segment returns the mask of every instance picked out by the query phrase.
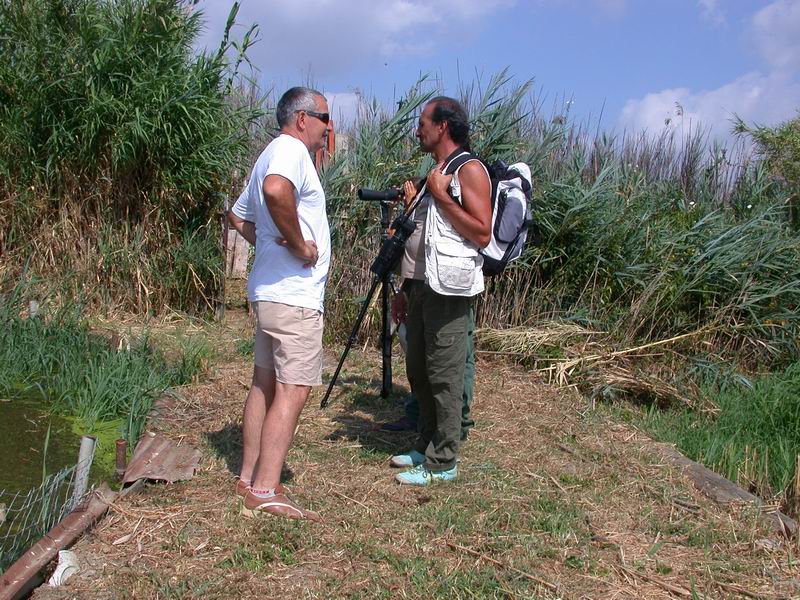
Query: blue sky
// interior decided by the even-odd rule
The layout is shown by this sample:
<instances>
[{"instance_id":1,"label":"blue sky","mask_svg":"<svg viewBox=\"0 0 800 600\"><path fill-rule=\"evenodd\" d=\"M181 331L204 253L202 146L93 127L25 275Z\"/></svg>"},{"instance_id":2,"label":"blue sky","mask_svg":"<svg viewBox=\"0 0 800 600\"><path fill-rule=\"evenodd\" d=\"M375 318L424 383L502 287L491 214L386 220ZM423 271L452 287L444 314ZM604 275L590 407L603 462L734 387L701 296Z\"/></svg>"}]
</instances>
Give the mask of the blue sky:
<instances>
[{"instance_id":1,"label":"blue sky","mask_svg":"<svg viewBox=\"0 0 800 600\"><path fill-rule=\"evenodd\" d=\"M800 105L800 0L436 0L243 0L236 31L241 36L249 24L258 22L261 40L249 52L262 87L278 91L310 80L329 97L334 114L349 120L362 98L376 98L385 105L396 99L425 72L440 80L445 93L455 93L459 84L487 78L507 66L518 83L534 79L534 89L547 108L561 109L564 99L570 99L572 116L597 122L602 109L603 128L660 131L665 127L706 126L721 138L728 136L732 114L769 125L794 117ZM201 44L215 45L221 34L232 0L203 0L197 5L206 13L206 30Z\"/></svg>"}]
</instances>

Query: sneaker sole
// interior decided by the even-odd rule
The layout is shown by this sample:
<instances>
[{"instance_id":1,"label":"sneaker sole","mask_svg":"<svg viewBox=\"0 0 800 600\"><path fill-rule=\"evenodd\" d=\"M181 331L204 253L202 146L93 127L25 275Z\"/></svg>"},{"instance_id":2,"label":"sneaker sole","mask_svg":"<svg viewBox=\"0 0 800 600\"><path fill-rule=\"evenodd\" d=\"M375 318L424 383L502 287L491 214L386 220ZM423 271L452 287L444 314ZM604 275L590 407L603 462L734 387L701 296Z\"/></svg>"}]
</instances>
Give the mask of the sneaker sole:
<instances>
[{"instance_id":1,"label":"sneaker sole","mask_svg":"<svg viewBox=\"0 0 800 600\"><path fill-rule=\"evenodd\" d=\"M438 485L443 484L452 483L456 480L451 479L447 480L434 480L429 483L420 483L403 481L395 479L398 485L418 487L428 487L434 485Z\"/></svg>"},{"instance_id":2,"label":"sneaker sole","mask_svg":"<svg viewBox=\"0 0 800 600\"><path fill-rule=\"evenodd\" d=\"M417 487L427 487L431 485L433 483L424 483L410 482L402 480L395 478L396 483L399 485Z\"/></svg>"},{"instance_id":3,"label":"sneaker sole","mask_svg":"<svg viewBox=\"0 0 800 600\"><path fill-rule=\"evenodd\" d=\"M447 483L454 482L458 477L457 475L453 477L449 478L432 478L427 480L423 482L413 482L402 480L399 475L394 477L396 482L400 485L407 485L419 487L425 487L442 483Z\"/></svg>"}]
</instances>

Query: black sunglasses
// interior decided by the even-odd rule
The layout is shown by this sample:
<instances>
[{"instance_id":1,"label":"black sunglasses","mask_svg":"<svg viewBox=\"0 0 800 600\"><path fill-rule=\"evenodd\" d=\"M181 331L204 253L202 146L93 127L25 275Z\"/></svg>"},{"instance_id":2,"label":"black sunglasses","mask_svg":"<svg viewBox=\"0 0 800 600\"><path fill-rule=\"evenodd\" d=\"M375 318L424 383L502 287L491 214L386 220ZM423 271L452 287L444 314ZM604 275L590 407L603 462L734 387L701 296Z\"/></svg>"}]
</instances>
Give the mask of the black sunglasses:
<instances>
[{"instance_id":1,"label":"black sunglasses","mask_svg":"<svg viewBox=\"0 0 800 600\"><path fill-rule=\"evenodd\" d=\"M322 113L310 110L302 109L295 112L304 112L309 115L317 118L327 125L330 121L330 117L329 113Z\"/></svg>"}]
</instances>

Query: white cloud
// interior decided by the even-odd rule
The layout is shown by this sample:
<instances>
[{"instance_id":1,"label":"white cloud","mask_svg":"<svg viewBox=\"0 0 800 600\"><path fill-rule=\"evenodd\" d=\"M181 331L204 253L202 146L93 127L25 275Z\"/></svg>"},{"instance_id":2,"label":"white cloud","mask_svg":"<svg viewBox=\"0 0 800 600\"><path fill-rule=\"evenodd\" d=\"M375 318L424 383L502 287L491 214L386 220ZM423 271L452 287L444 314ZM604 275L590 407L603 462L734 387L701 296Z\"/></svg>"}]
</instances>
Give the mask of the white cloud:
<instances>
[{"instance_id":1,"label":"white cloud","mask_svg":"<svg viewBox=\"0 0 800 600\"><path fill-rule=\"evenodd\" d=\"M781 70L790 70L800 68L800 0L777 0L757 12L753 18L753 27L756 44L763 58L771 68Z\"/></svg>"},{"instance_id":2,"label":"white cloud","mask_svg":"<svg viewBox=\"0 0 800 600\"><path fill-rule=\"evenodd\" d=\"M778 73L763 75L756 72L739 77L735 81L712 90L693 92L686 88L675 88L649 94L640 99L630 100L624 106L620 120L620 125L630 130L647 130L652 133L658 133L666 129L710 127L718 137L730 136L732 117L736 115L751 123L775 124L794 117L800 102L800 82L784 74Z\"/></svg>"},{"instance_id":3,"label":"white cloud","mask_svg":"<svg viewBox=\"0 0 800 600\"><path fill-rule=\"evenodd\" d=\"M348 127L356 122L358 117L366 108L365 100L362 94L357 92L325 93L331 115L334 120L336 130L338 131Z\"/></svg>"},{"instance_id":4,"label":"white cloud","mask_svg":"<svg viewBox=\"0 0 800 600\"><path fill-rule=\"evenodd\" d=\"M481 18L502 8L513 6L517 0L441 0L435 3L425 0L304 0L271 0L267 2L250 1L242 4L236 21L244 26L258 22L261 41L249 51L250 60L264 73L279 70L284 73L304 71L319 75L338 75L369 62L384 62L401 53L404 57L428 54L436 49L445 50L461 32L480 27ZM217 46L233 0L205 0L199 4L206 17L206 31L199 45L212 48Z\"/></svg>"},{"instance_id":5,"label":"white cloud","mask_svg":"<svg viewBox=\"0 0 800 600\"><path fill-rule=\"evenodd\" d=\"M751 30L757 47L765 63L765 69L743 75L715 89L695 91L681 86L647 94L641 98L629 100L624 107L619 120L619 126L636 130L645 129L656 135L667 129L684 128L710 128L716 137L725 138L731 136L731 119L737 115L749 123L773 125L795 117L800 103L800 75L797 70L800 65L800 0L777 0L752 15ZM700 5L710 19L720 7L719 0L699 0Z\"/></svg>"},{"instance_id":6,"label":"white cloud","mask_svg":"<svg viewBox=\"0 0 800 600\"><path fill-rule=\"evenodd\" d=\"M702 17L717 25L723 25L727 22L719 0L697 0L700 7Z\"/></svg>"}]
</instances>

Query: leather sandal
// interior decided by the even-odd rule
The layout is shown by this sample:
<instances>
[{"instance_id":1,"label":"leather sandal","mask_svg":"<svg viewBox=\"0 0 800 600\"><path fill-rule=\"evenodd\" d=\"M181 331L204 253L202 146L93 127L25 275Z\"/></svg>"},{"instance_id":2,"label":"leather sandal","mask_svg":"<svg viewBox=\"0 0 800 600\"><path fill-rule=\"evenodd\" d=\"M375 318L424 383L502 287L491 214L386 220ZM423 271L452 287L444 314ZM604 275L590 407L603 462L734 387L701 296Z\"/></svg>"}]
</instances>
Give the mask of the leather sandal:
<instances>
[{"instance_id":1,"label":"leather sandal","mask_svg":"<svg viewBox=\"0 0 800 600\"><path fill-rule=\"evenodd\" d=\"M238 477L235 486L235 493L240 496L244 497L250 489L251 486Z\"/></svg>"},{"instance_id":2,"label":"leather sandal","mask_svg":"<svg viewBox=\"0 0 800 600\"><path fill-rule=\"evenodd\" d=\"M284 490L276 488L275 495L265 498L261 498L254 495L248 491L244 498L244 502L241 511L242 515L248 517L257 517L261 514L266 513L287 518L301 520L308 520L316 522L321 522L322 520L318 513L300 507L284 494Z\"/></svg>"}]
</instances>

